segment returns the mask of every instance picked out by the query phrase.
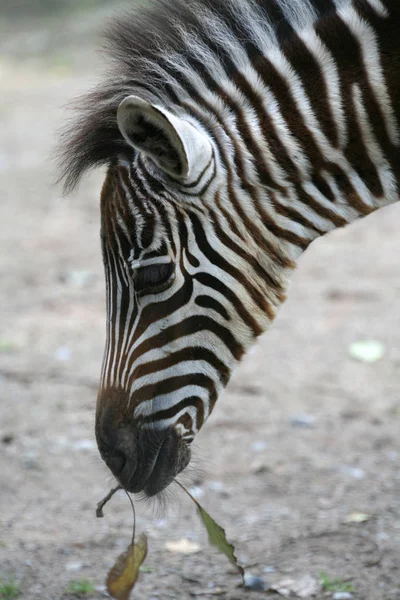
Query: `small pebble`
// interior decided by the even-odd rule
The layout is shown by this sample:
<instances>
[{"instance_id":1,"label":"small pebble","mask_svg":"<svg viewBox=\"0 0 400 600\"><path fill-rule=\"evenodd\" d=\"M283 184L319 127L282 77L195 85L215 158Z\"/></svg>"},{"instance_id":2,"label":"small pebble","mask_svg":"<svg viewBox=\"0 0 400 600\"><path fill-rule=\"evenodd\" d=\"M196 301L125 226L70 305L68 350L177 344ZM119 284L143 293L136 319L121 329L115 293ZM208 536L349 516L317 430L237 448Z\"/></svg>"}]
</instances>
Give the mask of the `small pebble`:
<instances>
[{"instance_id":1,"label":"small pebble","mask_svg":"<svg viewBox=\"0 0 400 600\"><path fill-rule=\"evenodd\" d=\"M386 455L387 459L392 462L396 462L397 461L399 457L399 453L395 451L388 451Z\"/></svg>"},{"instance_id":2,"label":"small pebble","mask_svg":"<svg viewBox=\"0 0 400 600\"><path fill-rule=\"evenodd\" d=\"M244 517L246 523L250 526L260 522L260 515L258 514L249 514Z\"/></svg>"},{"instance_id":3,"label":"small pebble","mask_svg":"<svg viewBox=\"0 0 400 600\"><path fill-rule=\"evenodd\" d=\"M108 596L107 591L107 589L105 585L103 584L99 584L94 587L95 591L99 592L100 593Z\"/></svg>"},{"instance_id":4,"label":"small pebble","mask_svg":"<svg viewBox=\"0 0 400 600\"><path fill-rule=\"evenodd\" d=\"M38 550L39 546L37 543L27 542L29 543L23 544L23 547L27 552L32 553L36 552Z\"/></svg>"},{"instance_id":5,"label":"small pebble","mask_svg":"<svg viewBox=\"0 0 400 600\"><path fill-rule=\"evenodd\" d=\"M355 479L361 480L365 478L365 471L362 469L357 467L353 467L346 465L341 465L340 470L343 474L347 475Z\"/></svg>"},{"instance_id":6,"label":"small pebble","mask_svg":"<svg viewBox=\"0 0 400 600\"><path fill-rule=\"evenodd\" d=\"M195 486L191 488L190 487L189 491L192 496L197 499L199 499L203 497L204 495L204 490L199 486Z\"/></svg>"},{"instance_id":7,"label":"small pebble","mask_svg":"<svg viewBox=\"0 0 400 600\"><path fill-rule=\"evenodd\" d=\"M162 529L162 528L166 528L168 525L168 519L164 517L156 520L154 522L155 527Z\"/></svg>"},{"instance_id":8,"label":"small pebble","mask_svg":"<svg viewBox=\"0 0 400 600\"><path fill-rule=\"evenodd\" d=\"M66 346L61 346L56 350L55 355L56 360L61 361L66 361L70 360L71 356L71 350Z\"/></svg>"},{"instance_id":9,"label":"small pebble","mask_svg":"<svg viewBox=\"0 0 400 600\"><path fill-rule=\"evenodd\" d=\"M88 439L81 439L83 440L79 440L73 444L73 448L76 450L93 450L97 448L96 442L94 440Z\"/></svg>"},{"instance_id":10,"label":"small pebble","mask_svg":"<svg viewBox=\"0 0 400 600\"><path fill-rule=\"evenodd\" d=\"M262 474L268 472L270 469L268 465L264 462L260 460L256 460L250 465L250 469L251 473L256 474Z\"/></svg>"},{"instance_id":11,"label":"small pebble","mask_svg":"<svg viewBox=\"0 0 400 600\"><path fill-rule=\"evenodd\" d=\"M39 583L37 583L31 587L31 592L35 594L35 595L39 595L39 597L42 597L43 591L43 585Z\"/></svg>"},{"instance_id":12,"label":"small pebble","mask_svg":"<svg viewBox=\"0 0 400 600\"><path fill-rule=\"evenodd\" d=\"M263 573L267 573L266 574L270 573L274 573L276 572L276 568L272 566L267 566L263 568Z\"/></svg>"},{"instance_id":13,"label":"small pebble","mask_svg":"<svg viewBox=\"0 0 400 600\"><path fill-rule=\"evenodd\" d=\"M11 162L4 152L4 153L0 154L0 171L4 171L8 170L11 166Z\"/></svg>"},{"instance_id":14,"label":"small pebble","mask_svg":"<svg viewBox=\"0 0 400 600\"><path fill-rule=\"evenodd\" d=\"M244 587L251 590L256 591L263 591L267 588L266 587L264 580L260 577L253 575L249 573L245 573L244 578Z\"/></svg>"},{"instance_id":15,"label":"small pebble","mask_svg":"<svg viewBox=\"0 0 400 600\"><path fill-rule=\"evenodd\" d=\"M208 487L210 490L217 491L221 491L224 489L224 485L221 481L213 480L215 481L211 481L208 483Z\"/></svg>"},{"instance_id":16,"label":"small pebble","mask_svg":"<svg viewBox=\"0 0 400 600\"><path fill-rule=\"evenodd\" d=\"M32 450L33 451L28 451L20 458L21 465L24 469L31 470L41 470L41 466L36 452Z\"/></svg>"},{"instance_id":17,"label":"small pebble","mask_svg":"<svg viewBox=\"0 0 400 600\"><path fill-rule=\"evenodd\" d=\"M83 288L89 284L90 284L94 277L94 275L91 271L83 270L71 270L66 279L66 283L72 287L79 288Z\"/></svg>"},{"instance_id":18,"label":"small pebble","mask_svg":"<svg viewBox=\"0 0 400 600\"><path fill-rule=\"evenodd\" d=\"M291 423L292 427L296 427L311 428L314 426L316 420L314 416L309 414L299 414L301 415L296 415L291 418Z\"/></svg>"},{"instance_id":19,"label":"small pebble","mask_svg":"<svg viewBox=\"0 0 400 600\"><path fill-rule=\"evenodd\" d=\"M333 600L351 600L353 599L353 595L351 593L347 592L335 592L333 596Z\"/></svg>"},{"instance_id":20,"label":"small pebble","mask_svg":"<svg viewBox=\"0 0 400 600\"><path fill-rule=\"evenodd\" d=\"M83 564L82 562L70 562L65 565L65 570L71 572L76 572L82 569L84 565Z\"/></svg>"},{"instance_id":21,"label":"small pebble","mask_svg":"<svg viewBox=\"0 0 400 600\"><path fill-rule=\"evenodd\" d=\"M1 438L1 442L6 445L12 444L13 443L15 439L14 434L10 433L5 433Z\"/></svg>"},{"instance_id":22,"label":"small pebble","mask_svg":"<svg viewBox=\"0 0 400 600\"><path fill-rule=\"evenodd\" d=\"M267 449L268 445L265 441L261 440L257 440L251 444L251 450L254 452L261 452Z\"/></svg>"}]
</instances>

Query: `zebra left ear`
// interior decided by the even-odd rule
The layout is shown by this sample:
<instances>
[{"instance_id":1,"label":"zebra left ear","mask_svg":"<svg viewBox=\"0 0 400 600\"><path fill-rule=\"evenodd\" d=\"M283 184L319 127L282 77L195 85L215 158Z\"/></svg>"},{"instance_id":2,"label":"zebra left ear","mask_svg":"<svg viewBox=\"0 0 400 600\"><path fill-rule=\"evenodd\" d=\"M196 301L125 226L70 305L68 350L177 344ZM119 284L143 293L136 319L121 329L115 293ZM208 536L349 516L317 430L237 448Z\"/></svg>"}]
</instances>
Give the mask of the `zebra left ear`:
<instances>
[{"instance_id":1,"label":"zebra left ear","mask_svg":"<svg viewBox=\"0 0 400 600\"><path fill-rule=\"evenodd\" d=\"M124 137L135 149L151 158L158 167L173 178L188 184L196 182L211 161L213 152L211 143L207 136L187 121L173 115L163 108L152 104L136 96L129 96L121 102L117 112L117 118L119 129Z\"/></svg>"}]
</instances>

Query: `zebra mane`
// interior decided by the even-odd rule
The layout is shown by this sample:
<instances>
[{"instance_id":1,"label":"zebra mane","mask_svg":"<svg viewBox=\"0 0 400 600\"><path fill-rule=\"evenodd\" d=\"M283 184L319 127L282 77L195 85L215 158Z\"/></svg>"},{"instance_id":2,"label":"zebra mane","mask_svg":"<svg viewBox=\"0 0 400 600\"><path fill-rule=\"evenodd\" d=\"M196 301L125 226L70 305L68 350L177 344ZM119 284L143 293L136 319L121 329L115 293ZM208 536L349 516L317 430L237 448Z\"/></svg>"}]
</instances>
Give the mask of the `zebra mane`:
<instances>
[{"instance_id":1,"label":"zebra mane","mask_svg":"<svg viewBox=\"0 0 400 600\"><path fill-rule=\"evenodd\" d=\"M75 188L83 174L93 167L111 163L119 154L133 151L121 135L117 125L116 114L119 104L127 95L136 94L149 101L171 107L171 97L176 97L173 104L179 108L179 101L171 83L171 71L178 80L183 70L195 69L194 64L206 63L207 57L202 55L205 44L211 44L211 51L222 66L226 78L232 65L230 58L238 48L243 48L251 57L251 45L257 45L265 50L276 45L282 45L293 32L313 22L323 14L336 10L340 4L350 0L153 0L149 9L130 9L112 21L106 33L106 49L110 59L110 66L103 83L79 99L74 106L78 114L62 133L58 154L59 178L67 192ZM192 61L186 59L190 54Z\"/></svg>"}]
</instances>

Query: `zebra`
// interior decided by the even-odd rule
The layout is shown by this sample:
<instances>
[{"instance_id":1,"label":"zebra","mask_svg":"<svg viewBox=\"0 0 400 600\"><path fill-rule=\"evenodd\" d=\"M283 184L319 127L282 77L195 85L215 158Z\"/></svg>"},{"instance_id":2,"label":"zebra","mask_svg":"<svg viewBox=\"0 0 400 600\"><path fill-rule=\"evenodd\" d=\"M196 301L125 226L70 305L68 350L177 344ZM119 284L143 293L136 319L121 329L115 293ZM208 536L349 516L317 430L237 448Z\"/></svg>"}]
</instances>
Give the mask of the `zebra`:
<instances>
[{"instance_id":1,"label":"zebra","mask_svg":"<svg viewBox=\"0 0 400 600\"><path fill-rule=\"evenodd\" d=\"M191 461L190 444L211 413L234 368L257 338L270 326L284 300L297 259L315 239L399 199L400 157L400 5L398 0L155 0L148 9L128 11L112 21L106 37L111 67L104 81L78 101L78 114L72 125L67 127L61 143L61 176L67 192L75 187L86 170L99 165L107 166L101 194L101 241L106 283L107 322L106 342L96 410L96 438L101 456L124 489L151 497L163 491Z\"/></svg>"}]
</instances>

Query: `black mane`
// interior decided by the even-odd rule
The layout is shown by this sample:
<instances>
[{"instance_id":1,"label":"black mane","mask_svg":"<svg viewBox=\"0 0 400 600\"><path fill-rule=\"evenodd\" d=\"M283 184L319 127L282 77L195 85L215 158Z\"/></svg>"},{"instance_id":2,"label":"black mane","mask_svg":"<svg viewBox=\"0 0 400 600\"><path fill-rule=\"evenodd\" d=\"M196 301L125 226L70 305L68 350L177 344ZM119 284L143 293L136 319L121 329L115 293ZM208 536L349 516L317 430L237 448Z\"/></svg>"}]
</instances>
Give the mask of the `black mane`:
<instances>
[{"instance_id":1,"label":"black mane","mask_svg":"<svg viewBox=\"0 0 400 600\"><path fill-rule=\"evenodd\" d=\"M106 33L106 48L110 61L110 67L102 84L79 99L75 105L78 115L62 134L58 155L59 169L59 180L63 182L66 193L75 188L84 172L93 167L108 164L122 152L127 151L128 147L117 126L116 115L119 104L128 94L137 94L150 101L157 101L163 104L171 104L171 97L175 94L168 81L168 71L171 72L171 65L166 65L165 56L187 56L188 47L183 30L207 40L207 28L202 18L204 11L209 10L228 26L235 38L249 51L251 44L249 32L232 13L227 0L153 0L149 9L136 8L129 10L113 20ZM280 41L293 31L290 21L282 12L296 2L300 10L311 20L323 12L334 9L333 0L236 0L236 2L251 5L265 21L267 36L268 28L276 34ZM214 45L228 74L232 64L228 54L222 47ZM198 71L207 68L198 61L192 61ZM175 100L175 106L179 106L179 101Z\"/></svg>"}]
</instances>

